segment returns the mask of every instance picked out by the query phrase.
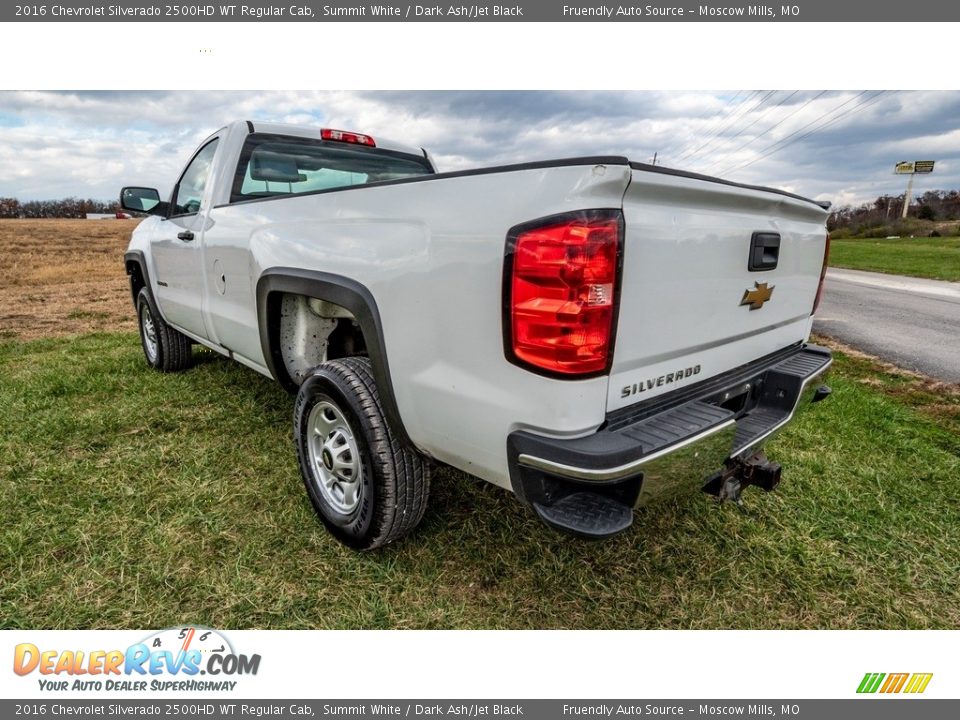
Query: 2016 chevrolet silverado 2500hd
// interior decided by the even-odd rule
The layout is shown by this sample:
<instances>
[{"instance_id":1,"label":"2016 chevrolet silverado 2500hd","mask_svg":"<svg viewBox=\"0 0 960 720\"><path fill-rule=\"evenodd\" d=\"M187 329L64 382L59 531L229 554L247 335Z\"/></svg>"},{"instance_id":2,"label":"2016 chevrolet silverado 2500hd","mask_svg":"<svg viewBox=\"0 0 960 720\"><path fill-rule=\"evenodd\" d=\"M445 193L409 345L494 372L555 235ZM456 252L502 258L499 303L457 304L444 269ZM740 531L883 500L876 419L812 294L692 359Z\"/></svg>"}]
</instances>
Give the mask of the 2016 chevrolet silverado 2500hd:
<instances>
[{"instance_id":1,"label":"2016 chevrolet silverado 2500hd","mask_svg":"<svg viewBox=\"0 0 960 720\"><path fill-rule=\"evenodd\" d=\"M606 537L629 527L635 507L678 486L694 486L736 501L744 485L776 486L781 468L762 454L763 444L802 408L830 394L818 381L831 363L829 351L806 343L821 289L828 248L825 207L795 195L631 162L623 157L589 157L438 174L426 151L357 133L239 121L214 133L195 151L166 201L153 188L127 187L120 193L123 208L150 214L135 230L125 257L147 364L162 371L186 369L195 342L235 359L296 392L294 435L301 474L319 516L337 538L357 548L378 547L411 531L424 515L433 463L445 463L513 491L548 524L585 536Z\"/></svg>"}]
</instances>

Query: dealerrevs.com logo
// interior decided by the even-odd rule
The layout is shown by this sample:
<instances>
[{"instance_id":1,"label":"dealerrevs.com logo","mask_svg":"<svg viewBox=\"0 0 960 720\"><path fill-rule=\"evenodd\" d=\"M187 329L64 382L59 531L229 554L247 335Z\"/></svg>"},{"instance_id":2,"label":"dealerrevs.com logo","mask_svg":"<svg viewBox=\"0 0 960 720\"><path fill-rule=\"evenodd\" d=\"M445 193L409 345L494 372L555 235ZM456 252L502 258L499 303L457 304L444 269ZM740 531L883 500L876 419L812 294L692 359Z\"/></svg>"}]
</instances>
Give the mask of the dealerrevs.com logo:
<instances>
[{"instance_id":1,"label":"dealerrevs.com logo","mask_svg":"<svg viewBox=\"0 0 960 720\"><path fill-rule=\"evenodd\" d=\"M104 691L127 692L160 691L233 691L238 683L235 677L257 675L262 656L237 653L228 639L221 632L201 627L181 627L160 631L122 650L45 649L30 643L22 643L15 646L13 669L18 676L29 676L36 673L40 689L46 691Z\"/></svg>"},{"instance_id":2,"label":"dealerrevs.com logo","mask_svg":"<svg viewBox=\"0 0 960 720\"><path fill-rule=\"evenodd\" d=\"M919 694L924 692L933 677L933 673L871 673L867 672L864 676L856 690L857 694L871 694L875 693L888 694Z\"/></svg>"}]
</instances>

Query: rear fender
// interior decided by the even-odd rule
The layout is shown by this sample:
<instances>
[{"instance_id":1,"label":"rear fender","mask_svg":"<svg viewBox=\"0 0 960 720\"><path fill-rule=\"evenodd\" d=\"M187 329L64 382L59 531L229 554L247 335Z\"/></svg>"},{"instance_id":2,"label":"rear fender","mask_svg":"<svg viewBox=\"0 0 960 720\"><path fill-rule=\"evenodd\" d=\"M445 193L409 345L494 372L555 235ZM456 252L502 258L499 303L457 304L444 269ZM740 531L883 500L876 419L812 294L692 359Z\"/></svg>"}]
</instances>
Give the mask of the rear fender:
<instances>
[{"instance_id":1,"label":"rear fender","mask_svg":"<svg viewBox=\"0 0 960 720\"><path fill-rule=\"evenodd\" d=\"M380 316L375 299L366 287L349 278L333 274L288 267L278 267L265 270L258 280L256 289L258 322L261 345L265 362L272 376L290 392L295 392L298 386L287 371L281 354L279 317L280 305L283 294L296 294L327 301L344 308L352 314L361 328L383 408L394 434L405 443L411 443L400 415L392 385Z\"/></svg>"}]
</instances>

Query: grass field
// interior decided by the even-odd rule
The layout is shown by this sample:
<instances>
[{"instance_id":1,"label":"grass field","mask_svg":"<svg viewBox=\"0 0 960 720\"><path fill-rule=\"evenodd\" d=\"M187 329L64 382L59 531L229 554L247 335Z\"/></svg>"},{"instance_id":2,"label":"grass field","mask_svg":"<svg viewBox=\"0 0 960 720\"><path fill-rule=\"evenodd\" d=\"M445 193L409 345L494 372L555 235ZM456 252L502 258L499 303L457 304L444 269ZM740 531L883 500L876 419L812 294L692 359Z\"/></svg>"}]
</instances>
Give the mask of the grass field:
<instances>
[{"instance_id":1,"label":"grass field","mask_svg":"<svg viewBox=\"0 0 960 720\"><path fill-rule=\"evenodd\" d=\"M300 482L291 439L292 399L269 380L211 353L196 350L197 367L183 374L161 375L145 368L135 331L120 259L131 224L118 222L0 222L0 386L0 628L164 627L189 622L226 628L954 628L960 626L960 388L933 383L850 352L839 356L831 381L835 394L770 445L770 455L785 465L785 481L776 493L746 492L747 514L696 493L639 512L632 531L607 543L589 543L550 532L507 493L448 468L438 470L426 521L412 537L374 554L355 554L334 542L315 518ZM47 246L73 236L64 258ZM82 316L99 296L98 314ZM70 268L85 268L79 280Z\"/></svg>"},{"instance_id":2,"label":"grass field","mask_svg":"<svg viewBox=\"0 0 960 720\"><path fill-rule=\"evenodd\" d=\"M901 238L892 240L880 239L836 239L831 242L830 266L960 282L960 238Z\"/></svg>"},{"instance_id":3,"label":"grass field","mask_svg":"<svg viewBox=\"0 0 960 720\"><path fill-rule=\"evenodd\" d=\"M190 621L216 627L535 628L946 628L960 626L960 492L960 397L953 388L934 389L909 376L882 378L868 360L840 358L832 383L836 394L783 435L769 451L786 466L784 483L776 493L748 492L749 515L696 494L640 512L633 531L600 545L552 533L505 492L449 469L439 471L427 520L414 536L375 554L356 554L337 545L315 519L299 480L290 438L291 398L266 379L207 352L198 367L182 375L160 375L145 368L135 334L118 333L0 345L0 475L2 486L0 621L3 627L163 627Z\"/></svg>"}]
</instances>

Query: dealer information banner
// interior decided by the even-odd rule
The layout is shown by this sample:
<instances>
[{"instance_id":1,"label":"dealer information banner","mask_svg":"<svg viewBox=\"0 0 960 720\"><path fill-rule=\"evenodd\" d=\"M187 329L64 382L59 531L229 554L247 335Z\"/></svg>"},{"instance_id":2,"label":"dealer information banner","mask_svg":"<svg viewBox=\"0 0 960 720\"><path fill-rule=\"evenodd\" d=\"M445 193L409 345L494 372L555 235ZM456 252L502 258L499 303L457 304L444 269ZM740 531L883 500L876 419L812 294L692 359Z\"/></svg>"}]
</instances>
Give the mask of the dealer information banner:
<instances>
[{"instance_id":1,"label":"dealer information banner","mask_svg":"<svg viewBox=\"0 0 960 720\"><path fill-rule=\"evenodd\" d=\"M960 20L960 3L925 0L904 3L891 0L790 0L786 3L762 4L711 0L695 2L617 3L592 2L571 3L555 0L526 0L522 2L424 3L392 2L377 3L342 0L301 0L297 2L272 2L268 0L251 0L241 3L161 3L138 0L103 2L79 0L24 4L3 4L0 8L0 21L38 22L175 21L256 22L595 22L942 22Z\"/></svg>"},{"instance_id":2,"label":"dealer information banner","mask_svg":"<svg viewBox=\"0 0 960 720\"><path fill-rule=\"evenodd\" d=\"M128 700L31 702L0 701L0 716L7 718L19 716L123 717L131 716L226 718L331 718L355 720L387 720L391 718L433 719L438 718L524 718L528 720L560 720L567 717L582 720L601 720L644 717L844 718L848 720L903 720L906 710L901 703L866 703L853 700L664 700L505 700L501 701L450 699L383 700L369 701L344 699L252 701L206 698L180 701L136 701ZM938 720L959 716L960 700L927 700L910 703L909 720Z\"/></svg>"},{"instance_id":3,"label":"dealer information banner","mask_svg":"<svg viewBox=\"0 0 960 720\"><path fill-rule=\"evenodd\" d=\"M489 631L366 631L226 631L188 624L157 631L0 631L0 717L127 716L145 715L223 718L246 717L316 717L354 720L468 718L512 718L598 720L650 716L789 718L904 718L909 705L909 720L960 717L960 680L955 670L955 634L949 631L893 633L878 631L743 632L567 631L516 633Z\"/></svg>"}]
</instances>

